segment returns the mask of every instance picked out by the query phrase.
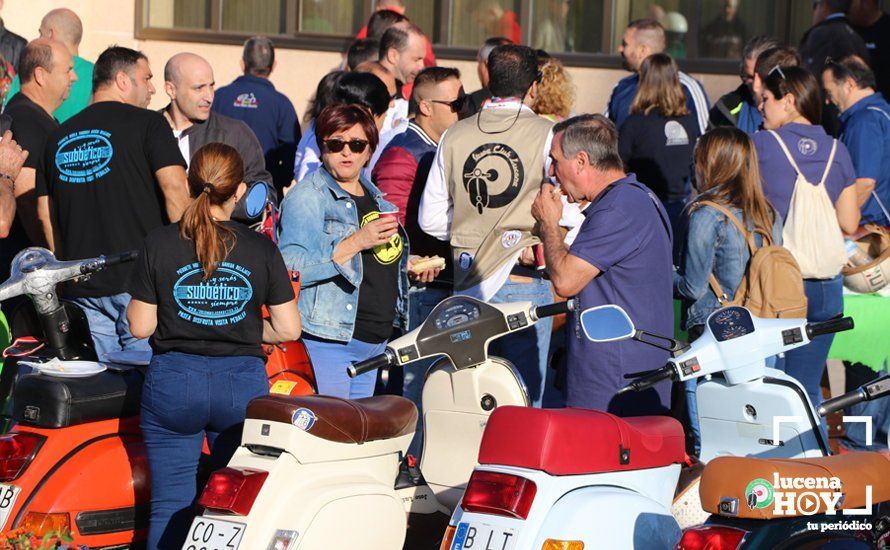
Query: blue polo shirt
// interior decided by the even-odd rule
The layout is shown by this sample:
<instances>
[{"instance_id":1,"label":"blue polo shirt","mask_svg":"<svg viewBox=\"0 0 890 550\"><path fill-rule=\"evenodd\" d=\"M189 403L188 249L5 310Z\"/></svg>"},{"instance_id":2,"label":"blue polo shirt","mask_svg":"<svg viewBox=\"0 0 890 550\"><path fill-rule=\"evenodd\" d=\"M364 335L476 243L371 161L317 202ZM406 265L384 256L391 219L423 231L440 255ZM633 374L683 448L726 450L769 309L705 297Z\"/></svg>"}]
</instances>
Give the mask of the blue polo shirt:
<instances>
[{"instance_id":1,"label":"blue polo shirt","mask_svg":"<svg viewBox=\"0 0 890 550\"><path fill-rule=\"evenodd\" d=\"M890 105L879 92L858 101L840 115L841 127L841 140L849 151L855 170L856 178L873 178L876 182L875 191L884 207L890 211ZM878 223L882 225L890 225L890 220L873 196L862 207L862 223Z\"/></svg>"},{"instance_id":2,"label":"blue polo shirt","mask_svg":"<svg viewBox=\"0 0 890 550\"><path fill-rule=\"evenodd\" d=\"M670 407L670 384L664 381L643 392L631 392L616 398L616 391L629 383L624 374L663 367L669 356L667 352L633 340L602 343L594 343L584 338L577 313L588 308L608 304L617 304L626 311L637 328L661 335L673 336L671 233L667 213L653 192L637 181L635 174L628 174L601 193L584 212L585 219L569 253L596 267L602 272L586 285L577 296L579 304L575 314L568 315L567 338L567 406L604 410L622 416L631 416L663 413Z\"/></svg>"},{"instance_id":3,"label":"blue polo shirt","mask_svg":"<svg viewBox=\"0 0 890 550\"><path fill-rule=\"evenodd\" d=\"M295 147L301 135L296 113L291 101L283 94L277 91L268 79L250 75L244 75L237 78L229 85L220 88L216 91L212 107L213 111L245 122L254 132L262 147L264 154L285 144Z\"/></svg>"}]
</instances>

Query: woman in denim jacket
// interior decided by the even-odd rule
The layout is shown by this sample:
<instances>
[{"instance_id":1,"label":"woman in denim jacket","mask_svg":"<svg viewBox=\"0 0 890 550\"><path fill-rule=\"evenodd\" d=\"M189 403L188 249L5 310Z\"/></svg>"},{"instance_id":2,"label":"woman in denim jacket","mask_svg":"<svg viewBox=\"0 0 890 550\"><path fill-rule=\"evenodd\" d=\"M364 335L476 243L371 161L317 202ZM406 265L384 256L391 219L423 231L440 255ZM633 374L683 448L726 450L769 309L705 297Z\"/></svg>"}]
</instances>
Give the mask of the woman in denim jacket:
<instances>
[{"instance_id":1,"label":"woman in denim jacket","mask_svg":"<svg viewBox=\"0 0 890 550\"><path fill-rule=\"evenodd\" d=\"M726 296L731 300L745 272L751 256L745 237L726 215L713 208L698 203L705 200L715 202L727 208L752 231L757 229L771 235L773 244L781 244L782 221L764 197L761 187L757 156L752 141L744 132L733 127L716 128L707 133L699 140L694 153L697 186L700 194L689 207L687 240L684 248L682 270L674 273L674 292L686 305L684 328L688 331L691 340L698 338L709 315L721 306L716 295L709 285L709 276L713 273ZM686 382L687 402L696 453L699 445L699 436L695 398L695 381ZM754 238L758 247L762 245L762 236L755 232Z\"/></svg>"},{"instance_id":2,"label":"woman in denim jacket","mask_svg":"<svg viewBox=\"0 0 890 550\"><path fill-rule=\"evenodd\" d=\"M287 268L300 271L302 287L299 305L303 320L304 340L315 370L319 393L344 398L355 399L372 395L376 378L374 371L349 380L345 371L351 363L369 358L383 352L395 324L405 326L405 293L407 289L408 244L394 216L380 215L396 209L371 182L360 176L378 144L378 132L374 120L367 110L357 105L337 104L326 107L316 120L316 134L322 155L322 167L309 174L288 193L282 203L280 246ZM436 272L423 275L430 281Z\"/></svg>"}]
</instances>

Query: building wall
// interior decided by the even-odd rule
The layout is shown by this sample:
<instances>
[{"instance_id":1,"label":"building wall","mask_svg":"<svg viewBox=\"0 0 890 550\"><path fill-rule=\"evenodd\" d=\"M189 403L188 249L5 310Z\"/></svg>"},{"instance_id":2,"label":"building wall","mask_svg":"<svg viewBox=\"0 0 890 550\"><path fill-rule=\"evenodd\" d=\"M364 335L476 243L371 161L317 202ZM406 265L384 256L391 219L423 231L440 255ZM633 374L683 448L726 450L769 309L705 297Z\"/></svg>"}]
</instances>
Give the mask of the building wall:
<instances>
[{"instance_id":1,"label":"building wall","mask_svg":"<svg viewBox=\"0 0 890 550\"><path fill-rule=\"evenodd\" d=\"M151 108L162 108L168 101L163 89L163 64L175 53L190 51L205 57L214 68L217 86L227 84L240 74L240 47L226 45L137 40L134 35L135 25L135 2L128 0L6 0L2 15L6 27L30 40L37 37L41 18L48 10L63 6L72 9L80 15L84 25L84 37L81 45L80 56L93 61L108 45L115 44L140 49L148 56L155 76L153 80L157 92L152 101ZM336 53L303 50L279 49L276 53L278 66L271 79L277 88L291 98L298 112L302 116L319 80L330 70L340 65L342 57ZM577 89L576 112L600 112L605 105L612 86L627 73L620 70L581 68L574 67L570 69ZM739 81L736 75L696 75L703 83L712 102L724 93L737 87ZM474 62L439 59L439 65L455 66L461 70L465 88L468 92L479 88L479 83Z\"/></svg>"}]
</instances>

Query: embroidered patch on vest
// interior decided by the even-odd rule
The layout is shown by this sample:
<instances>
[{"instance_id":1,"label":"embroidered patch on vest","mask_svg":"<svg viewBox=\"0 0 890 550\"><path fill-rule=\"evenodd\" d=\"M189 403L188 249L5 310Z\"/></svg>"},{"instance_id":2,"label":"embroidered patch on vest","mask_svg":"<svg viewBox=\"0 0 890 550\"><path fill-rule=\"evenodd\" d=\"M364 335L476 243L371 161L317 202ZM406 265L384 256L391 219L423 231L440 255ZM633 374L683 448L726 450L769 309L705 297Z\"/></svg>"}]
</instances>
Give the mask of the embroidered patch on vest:
<instances>
[{"instance_id":1,"label":"embroidered patch on vest","mask_svg":"<svg viewBox=\"0 0 890 550\"><path fill-rule=\"evenodd\" d=\"M522 235L521 231L515 230L511 230L504 233L501 238L501 244L505 249L509 249L514 247L520 242Z\"/></svg>"},{"instance_id":2,"label":"embroidered patch on vest","mask_svg":"<svg viewBox=\"0 0 890 550\"><path fill-rule=\"evenodd\" d=\"M524 180L524 170L522 162L515 150L504 144L489 143L480 146L470 153L463 166L463 183L470 197L470 201L481 216L485 208L501 208L510 204L518 195Z\"/></svg>"}]
</instances>

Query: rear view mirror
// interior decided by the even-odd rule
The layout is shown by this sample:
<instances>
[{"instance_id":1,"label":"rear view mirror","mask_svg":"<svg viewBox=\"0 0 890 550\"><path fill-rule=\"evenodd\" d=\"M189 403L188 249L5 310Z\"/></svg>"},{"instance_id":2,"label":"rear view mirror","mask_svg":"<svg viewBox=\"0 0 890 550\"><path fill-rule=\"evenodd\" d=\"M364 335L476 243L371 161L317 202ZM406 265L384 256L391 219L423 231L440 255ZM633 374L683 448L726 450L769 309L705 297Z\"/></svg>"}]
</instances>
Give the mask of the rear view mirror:
<instances>
[{"instance_id":1,"label":"rear view mirror","mask_svg":"<svg viewBox=\"0 0 890 550\"><path fill-rule=\"evenodd\" d=\"M246 196L245 203L245 210L247 215L250 219L254 219L260 216L265 208L269 195L269 191L267 186L263 181L258 181L251 184Z\"/></svg>"},{"instance_id":2,"label":"rear view mirror","mask_svg":"<svg viewBox=\"0 0 890 550\"><path fill-rule=\"evenodd\" d=\"M580 320L585 336L592 341L601 343L626 339L632 337L636 331L633 323L627 314L621 307L614 305L604 305L587 309L581 313Z\"/></svg>"}]
</instances>

